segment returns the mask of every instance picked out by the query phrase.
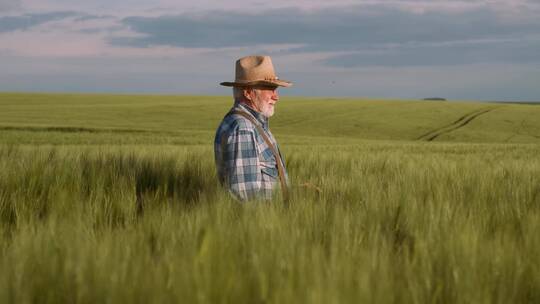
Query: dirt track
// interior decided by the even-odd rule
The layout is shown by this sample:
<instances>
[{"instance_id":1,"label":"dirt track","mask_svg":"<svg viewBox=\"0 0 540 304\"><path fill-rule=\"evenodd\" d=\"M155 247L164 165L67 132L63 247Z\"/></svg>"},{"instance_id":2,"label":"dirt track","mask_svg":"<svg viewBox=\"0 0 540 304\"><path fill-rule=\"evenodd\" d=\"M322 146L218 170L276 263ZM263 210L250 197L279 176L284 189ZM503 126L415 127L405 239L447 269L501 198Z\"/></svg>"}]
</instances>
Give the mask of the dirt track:
<instances>
[{"instance_id":1,"label":"dirt track","mask_svg":"<svg viewBox=\"0 0 540 304\"><path fill-rule=\"evenodd\" d=\"M461 117L452 123L428 132L415 139L417 140L428 141L432 141L441 135L448 133L463 127L479 116L487 113L497 108L498 107L487 107L489 108L484 108L473 111Z\"/></svg>"}]
</instances>

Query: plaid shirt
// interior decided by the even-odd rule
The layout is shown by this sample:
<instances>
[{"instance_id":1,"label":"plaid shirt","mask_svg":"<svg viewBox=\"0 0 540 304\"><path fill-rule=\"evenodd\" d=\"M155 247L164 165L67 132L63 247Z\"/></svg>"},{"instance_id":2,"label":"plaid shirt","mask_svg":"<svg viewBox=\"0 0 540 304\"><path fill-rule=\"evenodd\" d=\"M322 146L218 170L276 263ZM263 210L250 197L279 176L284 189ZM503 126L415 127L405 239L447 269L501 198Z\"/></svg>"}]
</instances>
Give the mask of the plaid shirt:
<instances>
[{"instance_id":1,"label":"plaid shirt","mask_svg":"<svg viewBox=\"0 0 540 304\"><path fill-rule=\"evenodd\" d=\"M240 115L227 113L217 130L214 143L215 158L218 176L221 184L227 187L234 197L241 201L256 199L271 199L273 192L279 185L279 177L276 160L270 149L251 121ZM239 110L251 114L262 127L280 154L280 160L285 168L284 161L276 141L268 127L268 118L244 104L236 103L231 110ZM285 171L286 180L287 175Z\"/></svg>"}]
</instances>

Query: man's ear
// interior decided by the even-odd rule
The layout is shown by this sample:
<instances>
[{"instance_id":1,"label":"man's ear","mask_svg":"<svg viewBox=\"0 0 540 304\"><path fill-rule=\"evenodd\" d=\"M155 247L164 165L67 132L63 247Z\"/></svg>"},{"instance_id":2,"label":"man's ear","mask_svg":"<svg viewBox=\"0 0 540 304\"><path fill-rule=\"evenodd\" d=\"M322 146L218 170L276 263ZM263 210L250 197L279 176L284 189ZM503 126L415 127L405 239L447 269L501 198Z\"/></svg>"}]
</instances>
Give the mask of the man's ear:
<instances>
[{"instance_id":1,"label":"man's ear","mask_svg":"<svg viewBox=\"0 0 540 304\"><path fill-rule=\"evenodd\" d=\"M243 94L244 98L248 100L248 101L252 101L252 99L250 95L251 91L252 90L248 88L244 88L246 89L243 89Z\"/></svg>"}]
</instances>

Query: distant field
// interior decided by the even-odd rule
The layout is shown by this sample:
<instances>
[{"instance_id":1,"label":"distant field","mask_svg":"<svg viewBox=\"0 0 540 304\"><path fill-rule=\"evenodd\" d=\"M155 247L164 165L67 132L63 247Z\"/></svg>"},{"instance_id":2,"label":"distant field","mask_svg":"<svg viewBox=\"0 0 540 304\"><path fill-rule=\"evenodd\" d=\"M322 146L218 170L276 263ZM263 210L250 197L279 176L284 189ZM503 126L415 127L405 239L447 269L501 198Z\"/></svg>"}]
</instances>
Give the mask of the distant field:
<instances>
[{"instance_id":1,"label":"distant field","mask_svg":"<svg viewBox=\"0 0 540 304\"><path fill-rule=\"evenodd\" d=\"M79 303L125 302L152 303L412 303L468 303L473 302L540 303L540 107L533 105L467 102L282 98L270 123L285 156L293 188L291 204L285 207L279 200L242 206L232 200L216 183L212 145L215 127L232 103L229 97L75 95L61 94L0 94L0 302Z\"/></svg>"},{"instance_id":2,"label":"distant field","mask_svg":"<svg viewBox=\"0 0 540 304\"><path fill-rule=\"evenodd\" d=\"M413 141L428 140L422 136L434 131L443 131L433 141L461 142L540 143L540 108L534 105L466 102L432 101L406 101L297 98L283 97L276 109L277 114L271 121L272 131L281 137L281 143L332 142L348 142L361 139ZM205 144L212 140L214 131L221 118L231 105L231 97L171 96L152 96L41 94L0 94L0 129L3 143L49 143L53 144L86 143L95 144L106 143ZM478 112L480 114L462 126L457 121L462 117L468 118Z\"/></svg>"}]
</instances>

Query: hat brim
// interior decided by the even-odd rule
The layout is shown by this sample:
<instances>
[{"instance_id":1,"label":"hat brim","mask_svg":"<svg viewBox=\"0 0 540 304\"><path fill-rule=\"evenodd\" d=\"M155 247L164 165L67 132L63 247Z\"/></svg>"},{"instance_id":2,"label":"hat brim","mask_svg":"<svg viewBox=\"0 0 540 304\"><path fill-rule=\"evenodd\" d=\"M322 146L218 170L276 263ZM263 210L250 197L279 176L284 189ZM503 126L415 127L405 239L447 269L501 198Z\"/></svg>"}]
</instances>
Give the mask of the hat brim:
<instances>
[{"instance_id":1,"label":"hat brim","mask_svg":"<svg viewBox=\"0 0 540 304\"><path fill-rule=\"evenodd\" d=\"M220 83L220 85L230 87L243 87L262 86L271 86L288 87L292 86L292 83L288 81L282 80L258 80L260 81L242 82L224 82Z\"/></svg>"}]
</instances>

